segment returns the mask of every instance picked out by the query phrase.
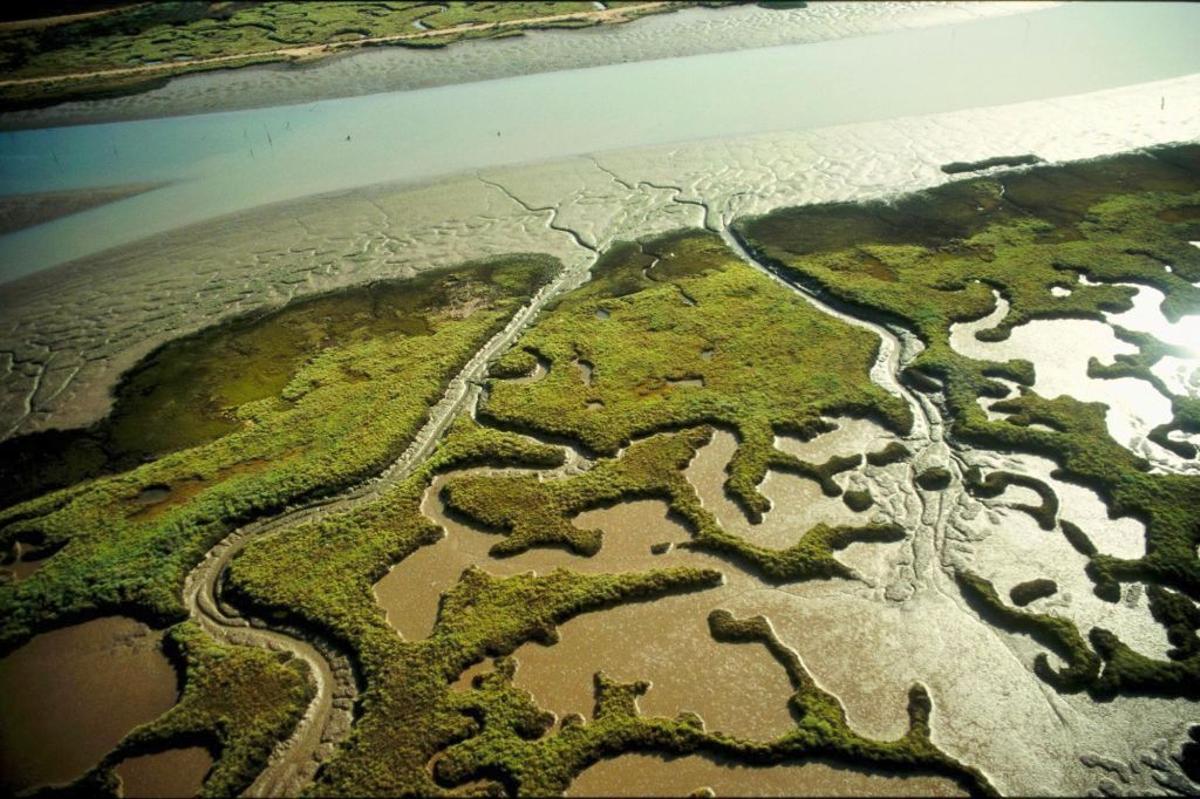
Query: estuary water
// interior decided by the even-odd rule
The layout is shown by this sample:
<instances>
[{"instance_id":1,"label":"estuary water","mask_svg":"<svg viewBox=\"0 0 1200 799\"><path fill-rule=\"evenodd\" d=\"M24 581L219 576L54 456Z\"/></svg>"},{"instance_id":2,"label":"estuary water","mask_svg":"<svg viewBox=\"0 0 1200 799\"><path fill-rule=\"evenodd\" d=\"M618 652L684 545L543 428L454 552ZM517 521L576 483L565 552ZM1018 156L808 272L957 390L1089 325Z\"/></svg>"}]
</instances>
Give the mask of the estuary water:
<instances>
[{"instance_id":1,"label":"estuary water","mask_svg":"<svg viewBox=\"0 0 1200 799\"><path fill-rule=\"evenodd\" d=\"M0 133L0 193L22 193L153 181L172 182L168 187L0 237L0 282L159 232L263 204L386 181L420 182L492 166L556 159L583 153L782 130L798 130L1073 94L1200 72L1200 53L1191 34L1200 27L1200 7L1188 4L1077 4L950 25L812 43L628 63L241 111Z\"/></svg>"}]
</instances>

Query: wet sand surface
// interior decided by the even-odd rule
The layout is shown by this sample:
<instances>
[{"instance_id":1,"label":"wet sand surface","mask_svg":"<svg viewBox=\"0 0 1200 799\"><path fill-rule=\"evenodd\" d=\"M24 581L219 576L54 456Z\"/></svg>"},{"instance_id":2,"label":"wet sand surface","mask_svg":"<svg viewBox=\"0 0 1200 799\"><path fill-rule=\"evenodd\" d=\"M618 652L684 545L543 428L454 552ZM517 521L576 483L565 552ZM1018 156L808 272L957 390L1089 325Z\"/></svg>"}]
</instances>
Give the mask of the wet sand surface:
<instances>
[{"instance_id":1,"label":"wet sand surface","mask_svg":"<svg viewBox=\"0 0 1200 799\"><path fill-rule=\"evenodd\" d=\"M0 661L0 756L0 793L10 793L41 785L63 783L78 777L116 745L135 726L155 719L173 705L178 697L176 672L159 648L162 635L141 624L125 617L107 617L40 635Z\"/></svg>"},{"instance_id":2,"label":"wet sand surface","mask_svg":"<svg viewBox=\"0 0 1200 799\"><path fill-rule=\"evenodd\" d=\"M135 183L126 185L21 194L0 195L0 235L36 225L102 205L117 201L162 187L164 183Z\"/></svg>"},{"instance_id":3,"label":"wet sand surface","mask_svg":"<svg viewBox=\"0 0 1200 799\"><path fill-rule=\"evenodd\" d=\"M165 799L195 796L201 789L203 780L213 763L212 757L205 748L197 746L168 750L152 754L134 757L121 762L116 768L116 772L122 783L121 795L130 799L137 797L161 797Z\"/></svg>"},{"instance_id":4,"label":"wet sand surface","mask_svg":"<svg viewBox=\"0 0 1200 799\"><path fill-rule=\"evenodd\" d=\"M111 390L119 375L160 343L237 313L279 304L291 298L386 277L398 277L499 252L546 252L573 266L592 256L569 235L546 227L544 213L531 213L496 188L469 176L422 186L384 186L265 207L143 240L0 289L0 433L91 424L108 410ZM939 164L1022 150L1053 161L1096 156L1122 149L1193 138L1200 78L1186 78L1086 95L816 130L796 131L604 153L598 162L635 189L620 185L587 157L541 166L490 170L485 176L534 208L557 208L556 226L577 231L584 242L603 249L611 242L689 226L709 225L798 203L863 199L945 183ZM58 221L54 241L96 244L97 210ZM681 187L683 200L704 200L709 210L675 201L674 189L655 189L641 182ZM1166 107L1151 119L1137 110L1166 96ZM161 208L158 193L126 201ZM395 138L388 138L385 160L394 160ZM12 255L11 264L30 264L29 259ZM370 179L383 180L374 160ZM271 162L289 162L278 152Z\"/></svg>"},{"instance_id":5,"label":"wet sand surface","mask_svg":"<svg viewBox=\"0 0 1200 799\"><path fill-rule=\"evenodd\" d=\"M1092 583L1084 571L1089 559L1077 552L1060 532L1041 530L1029 515L1019 511L1004 509L998 512L997 523L987 524L986 537L976 544L973 571L992 582L1000 597L1007 597L1013 585L1035 578L1048 578L1055 581L1059 590L1052 596L1032 602L1027 608L1033 612L1050 613L1073 621L1085 637L1093 627L1098 626L1116 633L1122 641L1141 654L1160 660L1166 659L1170 647L1165 628L1153 620L1140 583L1128 583L1123 586L1125 601L1116 603L1105 602L1094 595Z\"/></svg>"},{"instance_id":6,"label":"wet sand surface","mask_svg":"<svg viewBox=\"0 0 1200 799\"><path fill-rule=\"evenodd\" d=\"M966 796L957 785L943 778L928 776L901 777L870 774L820 762L757 768L716 761L695 755L669 759L650 754L633 753L600 762L585 770L572 784L565 795L578 797L599 796L687 796L706 786L719 796Z\"/></svg>"}]
</instances>

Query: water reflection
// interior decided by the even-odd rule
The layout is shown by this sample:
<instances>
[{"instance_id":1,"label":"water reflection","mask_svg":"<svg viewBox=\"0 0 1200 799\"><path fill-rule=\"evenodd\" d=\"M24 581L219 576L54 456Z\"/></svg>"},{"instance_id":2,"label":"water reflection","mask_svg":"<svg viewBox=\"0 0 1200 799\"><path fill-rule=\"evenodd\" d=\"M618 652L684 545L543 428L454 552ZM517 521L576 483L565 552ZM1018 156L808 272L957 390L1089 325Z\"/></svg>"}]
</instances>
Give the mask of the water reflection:
<instances>
[{"instance_id":1,"label":"water reflection","mask_svg":"<svg viewBox=\"0 0 1200 799\"><path fill-rule=\"evenodd\" d=\"M1088 362L1093 356L1103 364L1111 364L1115 355L1137 353L1136 347L1117 338L1111 326L1100 321L1072 319L1035 320L1016 326L1006 340L986 343L975 338L976 331L992 327L1008 313L1008 303L997 295L997 308L981 320L953 325L950 332L950 345L956 351L973 359L1003 361L1025 358L1034 365L1036 379L1031 390L1048 399L1066 395L1084 402L1101 402L1107 405L1106 424L1112 439L1138 454L1144 454L1148 448L1160 449L1146 442L1146 435L1155 427L1173 419L1171 402L1146 381L1134 378L1100 379L1088 377Z\"/></svg>"}]
</instances>

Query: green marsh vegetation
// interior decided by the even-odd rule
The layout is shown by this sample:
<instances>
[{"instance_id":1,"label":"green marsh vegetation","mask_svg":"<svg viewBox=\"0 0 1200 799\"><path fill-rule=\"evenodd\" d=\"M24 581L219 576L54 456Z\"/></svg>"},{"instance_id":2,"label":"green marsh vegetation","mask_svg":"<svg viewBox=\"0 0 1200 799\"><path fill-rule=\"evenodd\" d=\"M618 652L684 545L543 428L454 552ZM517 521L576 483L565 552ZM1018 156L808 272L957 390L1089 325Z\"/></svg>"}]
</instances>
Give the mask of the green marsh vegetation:
<instances>
[{"instance_id":1,"label":"green marsh vegetation","mask_svg":"<svg viewBox=\"0 0 1200 799\"><path fill-rule=\"evenodd\" d=\"M522 29L590 26L598 21L568 15L597 12L591 2L307 2L182 2L133 3L105 15L0 26L0 69L8 81L68 76L72 79L0 86L0 108L8 109L143 91L161 86L172 76L201 70L320 58L327 48L351 47L361 40L395 36L394 44L418 47L440 47L462 39L518 35ZM626 18L674 10L684 3L666 3L646 8L631 8ZM459 25L500 23L503 27L430 35ZM92 74L154 66L150 71L114 75ZM525 24L521 20L567 16ZM609 3L609 7L635 6L639 3ZM303 55L279 50L310 50Z\"/></svg>"},{"instance_id":2,"label":"green marsh vegetation","mask_svg":"<svg viewBox=\"0 0 1200 799\"><path fill-rule=\"evenodd\" d=\"M6 548L19 539L58 551L29 578L0 586L0 652L13 648L41 629L114 609L159 623L183 616L179 593L184 576L212 546L239 523L338 490L377 473L404 450L451 379L472 356L557 269L557 262L541 256L515 256L444 272L429 273L399 287L375 286L300 302L254 320L240 320L159 350L125 384L144 380L153 406L141 405L137 416L127 416L119 399L111 429L121 431L120 419L129 419L129 436L137 447L192 445L126 471L55 491L0 512L0 543ZM127 401L136 410L146 395L134 392Z\"/></svg>"},{"instance_id":3,"label":"green marsh vegetation","mask_svg":"<svg viewBox=\"0 0 1200 799\"><path fill-rule=\"evenodd\" d=\"M164 647L181 668L183 689L180 701L163 716L130 732L96 767L77 781L68 791L84 790L99 795L116 795L115 766L128 757L162 751L182 745L203 745L214 757L214 765L206 776L201 797L237 796L250 785L266 763L278 741L285 739L293 730L316 693L303 662L256 647L218 645L193 622L184 622L169 630Z\"/></svg>"},{"instance_id":4,"label":"green marsh vegetation","mask_svg":"<svg viewBox=\"0 0 1200 799\"><path fill-rule=\"evenodd\" d=\"M431 635L406 641L389 626L371 588L393 566L443 534L419 509L436 474L473 466L552 468L563 463L563 450L538 440L566 439L597 456L589 471L560 477L471 473L446 484L447 507L495 531L500 557L536 546L564 546L586 557L604 544L603 532L573 526L579 512L631 499L662 498L692 534L686 546L716 554L770 582L852 576L833 553L853 541L895 541L906 533L895 525L800 529L791 548L766 550L725 531L701 503L682 471L719 425L739 434L725 489L755 518L769 510L757 487L769 470L791 471L864 508L869 496L844 491L834 477L865 462L881 467L910 457L902 444L817 464L802 461L775 448L779 433L808 438L831 429L830 416L872 417L898 434L911 428L908 406L868 380L879 344L874 335L827 316L736 258L713 233L685 232L613 247L595 264L593 281L554 302L495 366L477 417L458 417L426 462L367 502L250 541L225 572L224 597L258 617L326 635L351 656L362 688L352 732L318 774L312 794L439 794L477 779L481 789L536 795L561 791L588 764L632 750L708 754L766 765L817 757L888 770L945 774L976 793L992 791L984 776L946 756L929 741L930 696L918 685L909 692L909 731L895 742L864 739L848 727L839 700L821 690L762 618L709 617L711 635L726 645L764 645L793 681L797 729L771 741L749 741L704 729L695 716L643 718L634 701L648 686L597 676L594 718L555 720L513 684L515 650L527 641L554 642L558 625L577 614L719 585L719 570L669 566L638 573L585 575L565 570L500 578L472 566L444 594ZM105 460L71 484L0 511L0 546L21 540L57 550L31 577L0 586L0 651L71 619L115 609L163 623L183 614L178 590L187 571L236 524L336 490L376 473L403 450L455 373L554 271L550 258L515 256L422 277L396 288L380 285L301 302L167 345L129 375L98 447ZM1168 316L1195 307L1200 260L1182 240L1199 234L1183 209L1198 204L1194 150L1112 160L1113 170L1081 165L966 181L886 205L817 207L746 222L738 232L754 249L843 301L916 330L927 346L911 369L942 389L954 437L984 447L1036 451L1056 458L1065 477L1094 486L1117 513L1132 513L1147 522L1147 556L1134 562L1097 553L1083 530L1060 522L1105 597L1128 580L1149 581L1151 608L1174 646L1167 661L1144 658L1101 629L1084 636L1070 622L1008 606L985 580L960 574L962 593L993 624L1031 636L1067 661L1057 671L1039 657L1038 673L1061 690L1193 696L1198 674L1196 477L1149 474L1144 463L1108 437L1101 406L1028 393L992 406L1010 418L989 422L975 399L1008 393L993 377L1032 383L1030 365L973 362L948 347L949 325L990 312L994 287L1013 304L1009 318L985 335L1002 336L1021 320L1060 315L1088 316L1129 306L1126 288L1077 285L1078 272L1103 281L1142 280L1165 290ZM312 694L302 674L265 651L220 646L186 623L170 635L188 663L180 706L130 736L88 779L111 788L108 768L130 753L200 740L219 756L205 791L222 794L245 784ZM260 682L272 689L230 723L226 705ZM1001 492L1014 476L995 473L968 481L980 496ZM464 692L451 687L465 670L489 658L495 667ZM1044 524L1057 514L1049 495L1027 509ZM151 410L164 413L160 425L118 424ZM148 463L113 464L117 445ZM950 477L930 468L921 477L934 490ZM1133 368L1154 363L1148 341ZM1068 298L1049 294L1055 285L1074 289Z\"/></svg>"},{"instance_id":5,"label":"green marsh vegetation","mask_svg":"<svg viewBox=\"0 0 1200 799\"><path fill-rule=\"evenodd\" d=\"M593 720L565 719L559 724L511 681L518 664L507 656L525 641L554 642L557 625L576 613L602 610L620 602L646 601L678 591L705 590L721 583L720 572L684 566L639 573L582 575L561 568L541 577L529 573L501 579L473 566L443 596L433 633L426 640L404 641L386 623L370 589L396 560L439 537L440 529L420 513L420 500L436 473L473 465L551 466L561 462L561 450L536 443L523 436L480 426L463 416L421 469L371 505L277 533L249 546L232 564L228 588L244 603L267 615L274 610L339 637L355 652L366 687L360 702L361 714L349 739L322 771L312 792L319 795L368 793L438 795L457 784L480 779L517 796L560 793L580 771L600 759L629 751L714 754L757 763L796 762L816 756L893 771L944 774L975 792L991 792L985 777L945 756L928 741L928 701L919 687L915 689L910 733L895 742L862 739L848 728L839 702L815 686L797 659L771 638L769 643L798 688L793 702L803 720L796 731L771 742L747 741L704 730L694 715L684 713L674 719L641 717L633 704L647 684L619 684L598 673ZM632 446L624 457L580 477L545 481L547 497L518 494L517 501L548 499L553 485L576 483L606 469L618 494L636 479L678 472L709 433L703 429L658 436ZM494 657L494 671L477 677L469 691L453 691L451 685L471 664ZM766 634L757 626L746 634L725 636L732 644ZM497 477L492 484L502 493L518 478ZM714 636L725 634L724 626L714 625Z\"/></svg>"},{"instance_id":6,"label":"green marsh vegetation","mask_svg":"<svg viewBox=\"0 0 1200 799\"><path fill-rule=\"evenodd\" d=\"M370 504L278 532L249 544L228 569L227 596L265 618L284 619L331 636L352 652L365 687L354 732L319 775L314 793L433 793L480 778L512 793L538 795L562 791L588 764L626 751L707 752L765 764L828 757L875 768L947 774L975 791L989 791L985 778L948 758L927 741L928 702L915 693L913 732L895 742L868 741L849 731L837 700L814 687L795 657L784 663L798 689L799 730L775 741L745 741L701 729L695 717L642 718L632 703L645 684L621 685L597 674L597 709L592 721L566 720L559 726L511 681L517 664L506 657L527 641L554 642L557 625L576 613L718 585L722 574L711 569L665 568L640 573L583 575L564 570L499 579L471 566L443 596L432 634L424 640L405 641L388 626L371 588L396 562L440 537L442 531L420 512L421 498L437 473L481 465L547 468L562 463L563 453L523 434L570 439L606 452L588 472L553 478L471 472L446 484L447 507L500 532L493 553L501 557L535 546L562 546L587 556L603 546L602 532L578 530L570 521L582 511L630 499L661 497L694 533L688 545L721 554L769 579L789 581L850 575L831 553L854 540L894 540L904 532L891 526L797 530L797 544L781 551L761 549L723 531L695 494L682 471L711 435L711 422L763 424L764 469L793 467L817 480L837 472L861 462L862 456L819 465L803 464L774 450L772 419L785 419L779 429L815 433L828 429L820 414L867 409L901 430L910 422L901 403L870 384L867 375L877 344L870 336L825 318L738 260L712 234L693 232L618 247L597 265L594 281L555 302L492 372L518 378L534 371L540 359L550 370L533 381L493 378L477 422L462 416L420 469ZM495 670L462 694L449 687L470 665L495 657ZM754 369L761 364L792 366L788 390ZM816 337L831 333L846 350L821 359ZM694 353L694 370L673 367L659 352ZM607 417L616 434L590 423L610 408L621 409ZM903 455L894 447L870 455L887 463ZM787 346L811 358L801 367L787 357ZM525 409L531 418L508 419L511 409ZM716 395L697 405L691 395Z\"/></svg>"},{"instance_id":7,"label":"green marsh vegetation","mask_svg":"<svg viewBox=\"0 0 1200 799\"><path fill-rule=\"evenodd\" d=\"M754 253L828 296L880 321L897 323L917 334L926 347L907 369L909 384L941 389L953 438L978 447L1039 453L1055 459L1062 477L1095 488L1114 515L1132 515L1147 524L1145 558L1123 559L1096 552L1082 529L1063 523L1064 534L1091 559L1088 568L1098 596L1115 602L1122 581L1143 581L1180 592L1180 603L1200 600L1200 526L1194 512L1200 501L1200 477L1151 473L1146 462L1112 440L1104 423L1105 406L1064 397L1048 400L1023 387L1020 395L990 406L1009 418L990 422L975 399L1006 396L1007 388L991 378L1005 377L1028 388L1035 378L1028 362L995 363L971 360L950 349L950 325L983 317L993 309L993 289L1010 302L1010 312L996 327L978 333L981 339L1001 340L1018 324L1037 318L1103 318L1103 312L1129 309L1131 290L1111 283L1132 282L1154 286L1165 294L1162 310L1171 321L1200 307L1200 251L1187 243L1200 237L1200 224L1192 211L1200 201L1200 145L1183 145L1080 163L1044 167L957 182L887 202L821 205L785 210L736 223L736 233ZM1108 631L1094 630L1090 637L1104 663L1097 677L1087 666L1078 634L1064 633L1056 622L1035 621L1027 614L1019 624L1037 624L1046 636L1058 636L1072 655L1071 680L1099 692L1126 690L1188 695L1179 674L1200 681L1200 661L1189 657L1158 662L1133 654ZM1108 374L1141 376L1167 349L1142 339L1138 357L1119 362ZM1173 396L1177 428L1195 426L1194 401ZM1052 509L1045 501L1034 513L1045 524ZM977 585L969 590L992 606L992 596ZM1071 288L1070 296L1053 296L1053 287ZM1082 285L1080 274L1102 285Z\"/></svg>"},{"instance_id":8,"label":"green marsh vegetation","mask_svg":"<svg viewBox=\"0 0 1200 799\"><path fill-rule=\"evenodd\" d=\"M542 482L534 476L467 475L447 483L443 495L449 509L484 527L501 532L505 536L490 550L493 556L513 555L535 546L562 546L584 556L595 554L602 546L603 531L578 529L571 520L585 511L635 499L662 499L693 534L693 539L679 546L724 556L768 580L786 582L818 578L851 577L853 573L834 557L834 552L856 541L893 541L903 539L904 531L894 525L873 525L862 527L831 527L820 523L807 531L796 530L797 542L790 547L778 550L757 546L724 530L710 511L705 509L682 471L709 438L712 430L702 427L675 434L664 434L633 443L619 458L600 460L596 467L581 475Z\"/></svg>"},{"instance_id":9,"label":"green marsh vegetation","mask_svg":"<svg viewBox=\"0 0 1200 799\"><path fill-rule=\"evenodd\" d=\"M517 465L549 467L562 463L562 451L511 433L483 428L464 416L456 421L431 457L415 473L370 504L308 524L290 528L251 544L231 565L227 589L231 596L265 616L277 614L332 635L352 652L365 687L360 703L360 717L350 738L320 773L314 792L321 794L440 794L443 788L433 781L425 765L440 751L471 734L476 725L458 706L449 685L469 666L487 657L509 654L527 640L554 641L556 625L576 614L624 601L644 600L676 591L697 590L720 583L719 572L690 568L663 569L639 574L584 576L561 569L540 577L529 573L500 580L473 566L444 594L433 633L422 641L404 641L388 626L371 588L397 560L438 539L443 532L420 512L421 497L437 472L474 465Z\"/></svg>"},{"instance_id":10,"label":"green marsh vegetation","mask_svg":"<svg viewBox=\"0 0 1200 799\"><path fill-rule=\"evenodd\" d=\"M848 463L804 464L774 447L775 434L793 434L806 439L832 428L826 417L844 415L876 418L893 431L906 432L913 423L907 405L871 382L868 376L879 346L875 336L820 313L794 294L742 263L713 233L684 232L646 242L616 245L593 268L593 281L563 299L500 362L494 374L506 377L530 372L536 355L550 365L549 374L533 383L494 382L479 416L497 426L567 437L602 455L612 455L633 439L657 432L710 424L735 429L740 443L731 463L727 489L754 519L762 516L769 504L757 489L769 469L791 469L821 480L827 493L841 493L827 478ZM578 363L590 364L590 378L585 379Z\"/></svg>"}]
</instances>

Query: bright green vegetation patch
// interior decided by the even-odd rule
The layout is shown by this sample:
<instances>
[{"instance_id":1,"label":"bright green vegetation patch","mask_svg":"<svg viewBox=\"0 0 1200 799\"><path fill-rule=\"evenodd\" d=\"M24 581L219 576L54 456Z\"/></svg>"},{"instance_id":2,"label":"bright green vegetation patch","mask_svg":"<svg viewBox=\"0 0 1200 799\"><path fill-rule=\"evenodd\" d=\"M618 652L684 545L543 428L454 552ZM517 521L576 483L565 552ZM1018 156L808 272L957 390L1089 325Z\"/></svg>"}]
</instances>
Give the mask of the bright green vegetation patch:
<instances>
[{"instance_id":1,"label":"bright green vegetation patch","mask_svg":"<svg viewBox=\"0 0 1200 799\"><path fill-rule=\"evenodd\" d=\"M238 795L249 786L267 762L277 742L286 738L293 730L316 694L305 664L284 653L274 653L260 648L218 645L192 621L171 628L164 642L168 652L180 665L183 672L183 692L179 702L158 719L135 729L90 772L70 787L70 792L115 795L117 784L114 769L124 759L187 745L207 747L215 761L205 780L201 797L222 797Z\"/></svg>"},{"instance_id":2,"label":"bright green vegetation patch","mask_svg":"<svg viewBox=\"0 0 1200 799\"><path fill-rule=\"evenodd\" d=\"M805 468L774 447L774 436L787 433L806 439L832 428L825 417L843 415L877 418L893 430L906 431L912 423L907 405L871 382L868 375L879 345L876 336L829 317L738 259L713 233L684 232L637 244L622 244L605 253L593 269L593 281L564 298L532 327L493 373L508 376L532 369L534 353L549 365L549 373L534 382L494 381L480 415L493 424L571 438L600 454L612 455L634 438L664 430L715 424L735 429L739 437L727 487L752 516L759 517L770 505L757 489L769 468ZM590 366L589 378L579 364Z\"/></svg>"},{"instance_id":3,"label":"bright green vegetation patch","mask_svg":"<svg viewBox=\"0 0 1200 799\"><path fill-rule=\"evenodd\" d=\"M363 40L389 36L396 45L441 46L463 39L518 34L523 29L588 26L602 21L569 17L598 11L591 2L256 2L183 2L137 3L109 14L51 25L28 25L0 31L0 71L6 79L44 78L67 75L72 79L0 87L0 108L5 109L146 90L161 85L169 77L194 71L320 57L326 48L350 47ZM665 4L628 10L626 18L673 10L684 3ZM499 23L502 27L433 35L429 33L466 25ZM103 71L155 67L139 73L107 75ZM313 48L309 53L282 53L277 51Z\"/></svg>"},{"instance_id":4,"label":"bright green vegetation patch","mask_svg":"<svg viewBox=\"0 0 1200 799\"><path fill-rule=\"evenodd\" d=\"M1200 251L1187 242L1200 238L1200 220L1188 210L1200 204L1200 145L1184 145L1060 166L1048 166L953 183L888 202L821 205L785 210L737 223L736 234L762 259L857 313L900 324L916 333L926 346L904 374L910 384L943 392L954 438L977 447L1035 452L1055 459L1066 478L1095 488L1115 516L1132 515L1147 524L1146 557L1130 561L1095 552L1084 529L1061 525L1075 547L1091 557L1088 570L1102 599L1119 599L1121 581L1148 581L1181 590L1187 603L1200 598L1199 524L1200 477L1149 473L1147 463L1109 438L1102 405L1061 397L1051 401L1029 391L991 406L1009 418L990 422L976 401L980 396L1002 397L1008 389L990 377L1007 377L1028 387L1035 378L1028 362L993 363L968 359L949 347L950 325L984 316L994 308L993 289L1012 305L997 327L978 333L980 338L1003 339L1014 326L1033 319L1073 317L1103 320L1102 312L1129 309L1131 290L1111 283L1132 282L1154 286L1165 293L1162 311L1171 320L1200 307ZM1076 683L1145 689L1155 681L1164 693L1184 692L1178 673L1200 682L1200 661L1136 662L1109 632L1097 630L1091 636L1106 664L1097 684L1091 667L1074 669ZM1167 349L1142 338L1138 357L1121 362L1112 375L1142 376ZM1194 401L1173 396L1177 429L1200 424ZM1042 506L1029 509L1045 527L1054 510L1044 494ZM987 494L1003 478L990 478L972 488ZM1053 287L1071 288L1070 296L1054 296ZM1071 641L1076 666L1085 663ZM1102 285L1081 285L1080 274Z\"/></svg>"},{"instance_id":5,"label":"bright green vegetation patch","mask_svg":"<svg viewBox=\"0 0 1200 799\"><path fill-rule=\"evenodd\" d=\"M1054 530L1059 509L1059 501L1052 489L1043 482L1029 476L997 470L988 473L985 477L981 477L979 467L974 467L965 475L969 490L977 497L991 498L999 496L1011 486L1020 486L1033 491L1039 495L1040 504L1036 506L1018 503L1011 505L1016 509L1029 513L1043 530Z\"/></svg>"},{"instance_id":6,"label":"bright green vegetation patch","mask_svg":"<svg viewBox=\"0 0 1200 799\"><path fill-rule=\"evenodd\" d=\"M562 451L511 433L480 427L465 416L455 421L431 457L410 476L387 489L373 501L315 522L287 528L249 545L230 565L226 589L230 597L272 618L284 617L303 627L318 629L355 653L369 678L376 663L386 662L393 651L396 636L376 602L372 588L391 566L421 547L435 542L443 535L441 528L422 514L420 506L424 492L437 473L451 469L486 465L549 468L562 464Z\"/></svg>"},{"instance_id":7,"label":"bright green vegetation patch","mask_svg":"<svg viewBox=\"0 0 1200 799\"><path fill-rule=\"evenodd\" d=\"M182 616L179 594L184 576L215 543L239 523L346 487L377 473L404 450L453 376L553 273L558 263L544 256L513 256L445 272L431 273L397 286L378 286L303 302L255 320L242 320L162 349L126 383L144 386L160 403L147 407L129 399L145 416L117 415L129 420L128 435L140 445L153 446L157 434L175 440L174 431L147 421L162 412L200 439L234 427L222 436L121 473L48 494L0 513L0 548L19 540L60 550L29 578L0 586L0 652L16 646L36 632L70 618L114 610L158 621ZM148 422L140 439L136 418Z\"/></svg>"}]
</instances>

